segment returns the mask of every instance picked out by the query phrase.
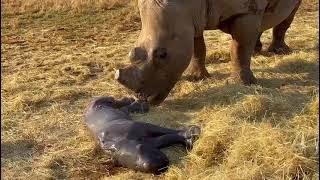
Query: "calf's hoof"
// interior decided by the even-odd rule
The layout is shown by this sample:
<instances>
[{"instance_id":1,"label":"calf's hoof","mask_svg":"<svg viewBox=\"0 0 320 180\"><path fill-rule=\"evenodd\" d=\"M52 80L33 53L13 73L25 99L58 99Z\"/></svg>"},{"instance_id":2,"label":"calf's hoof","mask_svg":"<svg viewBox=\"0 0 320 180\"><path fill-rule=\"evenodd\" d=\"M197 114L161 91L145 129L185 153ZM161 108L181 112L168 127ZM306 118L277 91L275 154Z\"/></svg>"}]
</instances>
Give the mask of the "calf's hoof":
<instances>
[{"instance_id":1,"label":"calf's hoof","mask_svg":"<svg viewBox=\"0 0 320 180\"><path fill-rule=\"evenodd\" d=\"M186 130L184 134L184 135L186 139L186 148L190 150L191 148L192 150L193 145L196 140L198 140L199 137L201 133L201 130L199 126L191 125L193 126L189 126Z\"/></svg>"}]
</instances>

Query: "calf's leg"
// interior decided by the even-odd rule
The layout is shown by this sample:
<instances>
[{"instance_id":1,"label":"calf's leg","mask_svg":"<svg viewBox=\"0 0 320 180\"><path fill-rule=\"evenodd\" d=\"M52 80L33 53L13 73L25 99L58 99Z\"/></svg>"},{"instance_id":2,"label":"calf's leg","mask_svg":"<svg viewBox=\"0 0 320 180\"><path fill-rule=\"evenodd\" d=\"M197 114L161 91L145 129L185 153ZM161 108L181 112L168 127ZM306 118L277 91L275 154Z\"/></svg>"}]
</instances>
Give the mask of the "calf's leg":
<instances>
[{"instance_id":1,"label":"calf's leg","mask_svg":"<svg viewBox=\"0 0 320 180\"><path fill-rule=\"evenodd\" d=\"M167 134L160 136L146 139L145 142L153 146L154 147L159 149L171 146L171 145L178 144L186 145L186 138L178 134Z\"/></svg>"},{"instance_id":2,"label":"calf's leg","mask_svg":"<svg viewBox=\"0 0 320 180\"><path fill-rule=\"evenodd\" d=\"M167 156L158 149L149 144L134 140L124 140L115 145L119 148L118 149L115 153L115 159L117 163L118 164L122 166L134 169L139 171L158 174L166 170L169 164L169 160L168 160Z\"/></svg>"},{"instance_id":3,"label":"calf's leg","mask_svg":"<svg viewBox=\"0 0 320 180\"><path fill-rule=\"evenodd\" d=\"M165 128L157 127L153 128L155 129L150 129L152 135L158 134L159 136L154 137L146 139L147 140L146 142L151 144L155 147L158 148L162 148L167 147L174 144L180 144L185 145L188 149L192 149L193 144L198 138L201 132L200 127L196 126L190 126L185 130L174 130Z\"/></svg>"}]
</instances>

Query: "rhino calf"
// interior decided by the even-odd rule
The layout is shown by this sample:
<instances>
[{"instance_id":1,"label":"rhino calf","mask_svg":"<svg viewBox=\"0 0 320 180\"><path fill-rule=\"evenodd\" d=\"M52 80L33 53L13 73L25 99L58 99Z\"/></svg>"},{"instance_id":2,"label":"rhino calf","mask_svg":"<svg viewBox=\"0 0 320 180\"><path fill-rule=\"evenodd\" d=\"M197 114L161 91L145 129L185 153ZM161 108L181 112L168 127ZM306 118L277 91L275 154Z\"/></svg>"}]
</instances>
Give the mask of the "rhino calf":
<instances>
[{"instance_id":1,"label":"rhino calf","mask_svg":"<svg viewBox=\"0 0 320 180\"><path fill-rule=\"evenodd\" d=\"M200 128L197 126L191 126L185 130L178 130L161 127L147 123L133 121L129 115L130 112L135 112L144 113L148 111L148 104L137 102L130 98L124 98L120 100L116 100L111 97L96 97L88 106L85 116L85 121L87 126L99 143L103 150L111 152L115 163L122 166L145 172L148 172L157 174L166 170L168 166L169 161L166 155L160 151L160 149L175 144L181 144L186 146L190 149L200 133Z\"/></svg>"},{"instance_id":2,"label":"rhino calf","mask_svg":"<svg viewBox=\"0 0 320 180\"><path fill-rule=\"evenodd\" d=\"M121 84L137 93L138 98L149 101L152 104L158 104L162 102L187 68L193 76L197 79L205 78L210 76L205 67L206 48L203 34L204 30L213 30L218 29L232 36L231 53L232 72L231 76L234 81L248 85L257 82L250 68L251 57L254 51L259 52L262 47L260 39L262 32L273 27L273 40L268 50L277 54L289 53L290 49L286 44L284 40L286 32L292 22L302 0L138 0L138 5L142 24L142 28L138 39L135 46L129 54L131 65L117 71L116 78Z\"/></svg>"}]
</instances>

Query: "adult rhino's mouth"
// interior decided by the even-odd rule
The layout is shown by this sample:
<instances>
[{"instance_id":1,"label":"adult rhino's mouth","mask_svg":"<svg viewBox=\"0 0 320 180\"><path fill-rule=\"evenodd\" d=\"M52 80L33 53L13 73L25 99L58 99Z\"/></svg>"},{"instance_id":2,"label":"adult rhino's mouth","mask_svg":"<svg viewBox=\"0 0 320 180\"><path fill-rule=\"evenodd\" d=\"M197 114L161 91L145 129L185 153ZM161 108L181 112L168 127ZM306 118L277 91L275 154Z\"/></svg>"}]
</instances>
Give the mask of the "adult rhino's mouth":
<instances>
[{"instance_id":1,"label":"adult rhino's mouth","mask_svg":"<svg viewBox=\"0 0 320 180\"><path fill-rule=\"evenodd\" d=\"M137 69L131 70L127 68L123 69L116 70L115 75L115 79L121 84L128 89L134 92L137 99L141 101L147 102L153 105L157 105L164 101L165 97L166 98L170 91L172 87L172 85L167 88L163 88L168 86L168 84L167 83L163 83L163 87L158 85L162 83L161 82L157 83L154 82L149 80L146 84L142 78L141 74Z\"/></svg>"},{"instance_id":2,"label":"adult rhino's mouth","mask_svg":"<svg viewBox=\"0 0 320 180\"><path fill-rule=\"evenodd\" d=\"M146 93L140 90L136 92L136 98L137 98L141 101L147 102L153 105L157 105L164 101L164 100L167 96L168 93Z\"/></svg>"}]
</instances>

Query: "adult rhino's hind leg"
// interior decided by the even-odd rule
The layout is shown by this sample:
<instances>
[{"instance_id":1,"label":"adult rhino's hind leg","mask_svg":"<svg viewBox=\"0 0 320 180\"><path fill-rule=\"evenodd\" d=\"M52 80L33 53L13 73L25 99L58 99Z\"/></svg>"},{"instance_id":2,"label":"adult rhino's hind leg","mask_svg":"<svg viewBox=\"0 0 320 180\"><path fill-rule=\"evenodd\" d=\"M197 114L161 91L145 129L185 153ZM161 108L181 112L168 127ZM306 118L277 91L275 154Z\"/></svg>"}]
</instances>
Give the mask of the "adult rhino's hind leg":
<instances>
[{"instance_id":1,"label":"adult rhino's hind leg","mask_svg":"<svg viewBox=\"0 0 320 180\"><path fill-rule=\"evenodd\" d=\"M256 79L253 74L250 67L251 56L252 56L258 37L260 33L259 30L261 22L261 15L248 14L243 16L237 17L231 22L230 27L230 32L232 36L231 54L232 72L231 77L234 82L239 82L243 84L248 85L256 83Z\"/></svg>"},{"instance_id":2,"label":"adult rhino's hind leg","mask_svg":"<svg viewBox=\"0 0 320 180\"><path fill-rule=\"evenodd\" d=\"M268 49L269 52L272 52L276 54L288 54L292 52L292 51L289 46L285 43L285 35L292 22L294 19L294 17L300 5L301 1L300 1L292 12L289 16L289 17L273 28L273 39L271 44Z\"/></svg>"},{"instance_id":3,"label":"adult rhino's hind leg","mask_svg":"<svg viewBox=\"0 0 320 180\"><path fill-rule=\"evenodd\" d=\"M194 45L193 56L187 70L191 77L195 80L199 80L204 79L210 77L210 75L206 69L205 66L206 48L206 47L203 35L202 36L194 38Z\"/></svg>"},{"instance_id":4,"label":"adult rhino's hind leg","mask_svg":"<svg viewBox=\"0 0 320 180\"><path fill-rule=\"evenodd\" d=\"M263 46L260 39L262 34L261 32L258 36L255 47L254 52L255 54L259 54L262 50L262 46Z\"/></svg>"}]
</instances>

